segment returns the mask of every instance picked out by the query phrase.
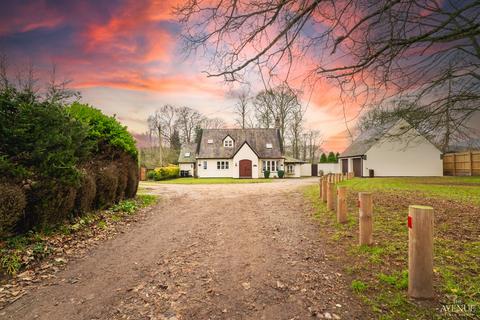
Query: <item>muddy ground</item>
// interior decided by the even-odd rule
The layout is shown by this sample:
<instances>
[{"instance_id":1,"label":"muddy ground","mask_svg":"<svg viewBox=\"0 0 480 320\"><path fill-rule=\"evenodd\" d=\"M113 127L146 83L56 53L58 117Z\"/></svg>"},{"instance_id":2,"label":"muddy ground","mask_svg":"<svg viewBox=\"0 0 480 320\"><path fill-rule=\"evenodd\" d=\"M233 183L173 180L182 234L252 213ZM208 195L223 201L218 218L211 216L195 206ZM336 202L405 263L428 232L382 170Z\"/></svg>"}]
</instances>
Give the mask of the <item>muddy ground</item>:
<instances>
[{"instance_id":1,"label":"muddy ground","mask_svg":"<svg viewBox=\"0 0 480 320\"><path fill-rule=\"evenodd\" d=\"M262 184L203 185L166 185L148 186L148 192L160 195L163 199L140 221L127 227L124 232L90 250L84 258L70 261L65 269L57 273L53 279L47 279L0 312L0 318L11 319L287 319L313 319L317 318L346 319L363 319L371 317L352 296L348 287L348 281L325 253L325 242L319 237L320 227L309 215L311 213L301 193L302 186L318 182L316 178L308 179L285 180Z\"/></svg>"}]
</instances>

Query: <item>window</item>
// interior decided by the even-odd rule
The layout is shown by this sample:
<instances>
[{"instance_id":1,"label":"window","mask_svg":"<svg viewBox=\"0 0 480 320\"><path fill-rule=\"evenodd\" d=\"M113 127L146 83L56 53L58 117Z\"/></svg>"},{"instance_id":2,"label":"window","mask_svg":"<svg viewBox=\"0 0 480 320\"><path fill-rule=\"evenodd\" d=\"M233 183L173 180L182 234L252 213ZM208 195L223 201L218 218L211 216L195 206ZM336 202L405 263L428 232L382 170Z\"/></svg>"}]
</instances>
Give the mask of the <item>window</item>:
<instances>
[{"instance_id":1,"label":"window","mask_svg":"<svg viewBox=\"0 0 480 320\"><path fill-rule=\"evenodd\" d=\"M233 147L233 141L230 139L225 139L224 142L224 147Z\"/></svg>"},{"instance_id":2,"label":"window","mask_svg":"<svg viewBox=\"0 0 480 320\"><path fill-rule=\"evenodd\" d=\"M217 161L217 168L218 170L222 170L229 169L229 162L227 161Z\"/></svg>"},{"instance_id":3,"label":"window","mask_svg":"<svg viewBox=\"0 0 480 320\"><path fill-rule=\"evenodd\" d=\"M267 161L263 161L263 171L268 171L273 172L277 171L278 167L278 161L270 160L265 160Z\"/></svg>"},{"instance_id":4,"label":"window","mask_svg":"<svg viewBox=\"0 0 480 320\"><path fill-rule=\"evenodd\" d=\"M289 164L287 167L287 173L292 174L294 173L294 166L293 164Z\"/></svg>"},{"instance_id":5,"label":"window","mask_svg":"<svg viewBox=\"0 0 480 320\"><path fill-rule=\"evenodd\" d=\"M203 169L207 169L207 161L203 161Z\"/></svg>"},{"instance_id":6,"label":"window","mask_svg":"<svg viewBox=\"0 0 480 320\"><path fill-rule=\"evenodd\" d=\"M212 139L208 139L207 142L209 144L213 144L213 140Z\"/></svg>"},{"instance_id":7,"label":"window","mask_svg":"<svg viewBox=\"0 0 480 320\"><path fill-rule=\"evenodd\" d=\"M183 155L186 157L190 157L190 152L187 152Z\"/></svg>"},{"instance_id":8,"label":"window","mask_svg":"<svg viewBox=\"0 0 480 320\"><path fill-rule=\"evenodd\" d=\"M266 146L267 149L272 149L272 144L271 143L267 143Z\"/></svg>"}]
</instances>

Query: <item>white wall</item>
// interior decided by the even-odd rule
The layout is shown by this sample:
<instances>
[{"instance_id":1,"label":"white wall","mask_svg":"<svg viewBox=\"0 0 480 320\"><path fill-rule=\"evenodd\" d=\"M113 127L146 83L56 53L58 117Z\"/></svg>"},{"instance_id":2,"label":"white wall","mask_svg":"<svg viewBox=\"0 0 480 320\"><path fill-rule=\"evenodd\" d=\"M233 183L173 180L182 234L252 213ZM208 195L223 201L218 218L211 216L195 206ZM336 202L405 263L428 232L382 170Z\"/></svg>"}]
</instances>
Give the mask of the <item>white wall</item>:
<instances>
[{"instance_id":1,"label":"white wall","mask_svg":"<svg viewBox=\"0 0 480 320\"><path fill-rule=\"evenodd\" d=\"M341 164L339 163L319 163L318 165L318 169L319 171L322 170L324 174L333 173L341 173Z\"/></svg>"},{"instance_id":2,"label":"white wall","mask_svg":"<svg viewBox=\"0 0 480 320\"><path fill-rule=\"evenodd\" d=\"M180 163L179 165L180 171L189 171L189 173L192 177L194 174L194 164L192 163Z\"/></svg>"},{"instance_id":3,"label":"white wall","mask_svg":"<svg viewBox=\"0 0 480 320\"><path fill-rule=\"evenodd\" d=\"M284 167L285 173L285 177L293 177L297 178L301 177L301 163L296 163L292 164L285 164L285 169ZM293 173L289 174L287 174L287 166L289 165L293 165Z\"/></svg>"},{"instance_id":4,"label":"white wall","mask_svg":"<svg viewBox=\"0 0 480 320\"><path fill-rule=\"evenodd\" d=\"M311 171L312 169L312 165L309 163L304 163L302 164L301 165L301 176L310 176L312 175Z\"/></svg>"},{"instance_id":5,"label":"white wall","mask_svg":"<svg viewBox=\"0 0 480 320\"><path fill-rule=\"evenodd\" d=\"M204 178L227 177L232 177L235 170L237 170L237 178L238 176L238 167L234 169L234 165L232 160L226 159L197 159L197 173L199 178ZM225 161L229 162L229 169L217 169L217 161ZM204 169L204 161L207 161L207 169Z\"/></svg>"},{"instance_id":6,"label":"white wall","mask_svg":"<svg viewBox=\"0 0 480 320\"><path fill-rule=\"evenodd\" d=\"M387 137L382 139L366 152L367 159L363 161L363 175L368 177L368 170L373 168L375 176L443 176L443 162L440 157L441 152L433 145L429 141L412 130L400 137ZM390 132L394 132L395 128Z\"/></svg>"},{"instance_id":7,"label":"white wall","mask_svg":"<svg viewBox=\"0 0 480 320\"><path fill-rule=\"evenodd\" d=\"M258 178L259 176L259 160L257 156L249 146L246 143L238 150L233 159L233 163L232 168L234 168L232 174L233 178L239 178L239 161L242 160L251 160L252 162L252 178Z\"/></svg>"}]
</instances>

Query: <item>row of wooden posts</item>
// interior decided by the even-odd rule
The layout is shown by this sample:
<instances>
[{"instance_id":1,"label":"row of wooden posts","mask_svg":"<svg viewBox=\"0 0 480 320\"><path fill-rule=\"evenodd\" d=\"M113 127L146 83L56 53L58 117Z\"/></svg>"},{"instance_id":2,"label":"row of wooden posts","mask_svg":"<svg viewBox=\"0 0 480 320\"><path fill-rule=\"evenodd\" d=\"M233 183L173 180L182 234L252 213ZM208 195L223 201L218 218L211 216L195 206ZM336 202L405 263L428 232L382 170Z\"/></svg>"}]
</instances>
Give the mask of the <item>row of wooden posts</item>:
<instances>
[{"instance_id":1,"label":"row of wooden posts","mask_svg":"<svg viewBox=\"0 0 480 320\"><path fill-rule=\"evenodd\" d=\"M407 220L407 225L409 236L408 267L408 295L413 298L425 299L433 297L433 208L426 206L410 205ZM321 177L319 185L320 189L320 199L327 204L327 209L332 211L336 210L337 222L342 224L348 222L347 191L347 187L343 185L335 186L339 182L353 178L353 173L348 173L344 174L329 174ZM358 196L359 220L359 245L373 245L373 202L372 193L368 192L359 192Z\"/></svg>"}]
</instances>

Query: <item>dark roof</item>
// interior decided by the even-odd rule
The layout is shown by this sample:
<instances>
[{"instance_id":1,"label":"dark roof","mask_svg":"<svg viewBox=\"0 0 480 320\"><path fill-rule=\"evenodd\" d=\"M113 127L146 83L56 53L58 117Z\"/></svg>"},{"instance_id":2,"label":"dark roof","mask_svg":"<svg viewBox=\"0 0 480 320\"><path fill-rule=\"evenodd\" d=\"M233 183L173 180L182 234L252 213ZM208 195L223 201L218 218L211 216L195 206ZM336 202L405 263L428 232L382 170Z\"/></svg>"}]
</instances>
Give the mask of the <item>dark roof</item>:
<instances>
[{"instance_id":1,"label":"dark roof","mask_svg":"<svg viewBox=\"0 0 480 320\"><path fill-rule=\"evenodd\" d=\"M339 157L344 157L361 156L365 154L381 137L397 123L391 123L380 127L374 127L367 130L363 132L342 152Z\"/></svg>"},{"instance_id":2,"label":"dark roof","mask_svg":"<svg viewBox=\"0 0 480 320\"><path fill-rule=\"evenodd\" d=\"M195 153L196 155L196 144L194 143L187 143L183 145L182 146L179 156L178 162L181 163L192 163L196 162ZM190 154L187 157L186 154Z\"/></svg>"},{"instance_id":3,"label":"dark roof","mask_svg":"<svg viewBox=\"0 0 480 320\"><path fill-rule=\"evenodd\" d=\"M260 158L283 158L283 148L281 144L279 130L277 129L257 129L203 129L201 138L197 153L197 158L232 158L243 145L246 142ZM223 139L229 135L234 141L234 148L227 148L223 146ZM272 144L272 148L267 148L266 144ZM213 143L207 143L211 139Z\"/></svg>"}]
</instances>

